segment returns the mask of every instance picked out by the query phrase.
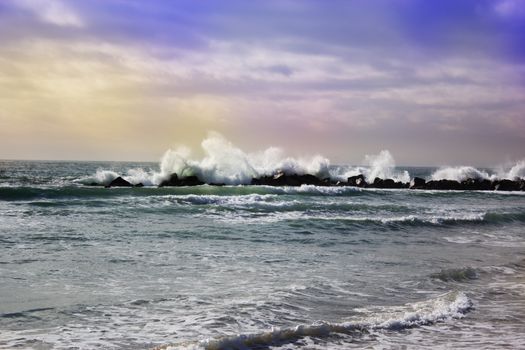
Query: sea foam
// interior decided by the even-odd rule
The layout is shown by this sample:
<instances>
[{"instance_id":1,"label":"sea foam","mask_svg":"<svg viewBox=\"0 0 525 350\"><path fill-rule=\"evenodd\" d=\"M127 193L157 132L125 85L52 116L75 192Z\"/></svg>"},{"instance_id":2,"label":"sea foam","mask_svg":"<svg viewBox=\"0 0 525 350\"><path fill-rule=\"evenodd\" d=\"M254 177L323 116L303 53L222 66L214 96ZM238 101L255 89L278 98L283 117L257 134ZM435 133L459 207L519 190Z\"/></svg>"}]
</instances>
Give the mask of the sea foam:
<instances>
[{"instance_id":1,"label":"sea foam","mask_svg":"<svg viewBox=\"0 0 525 350\"><path fill-rule=\"evenodd\" d=\"M339 323L319 322L307 325L300 325L288 328L275 328L269 331L258 333L237 335L205 340L197 343L189 343L174 345L167 345L156 348L165 350L188 349L204 349L209 350L267 348L273 345L282 345L293 342L306 337L312 337L325 338L337 333L342 334L357 334L364 331L399 330L432 324L454 318L462 318L472 307L472 301L462 292L450 292L427 301L386 309L382 312L360 320Z\"/></svg>"}]
</instances>

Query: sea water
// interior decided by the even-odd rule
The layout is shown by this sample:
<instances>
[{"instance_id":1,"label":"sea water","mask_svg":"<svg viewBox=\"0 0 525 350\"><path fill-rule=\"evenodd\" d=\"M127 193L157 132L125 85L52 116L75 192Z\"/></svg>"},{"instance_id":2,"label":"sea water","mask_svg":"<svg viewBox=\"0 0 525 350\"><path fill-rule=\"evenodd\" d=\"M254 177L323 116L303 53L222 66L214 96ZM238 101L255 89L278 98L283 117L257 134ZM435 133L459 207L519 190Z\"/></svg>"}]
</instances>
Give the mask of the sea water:
<instances>
[{"instance_id":1,"label":"sea water","mask_svg":"<svg viewBox=\"0 0 525 350\"><path fill-rule=\"evenodd\" d=\"M150 163L47 162L0 161L0 349L341 349L364 348L525 348L525 192L385 190L344 187L271 187L246 185L248 175L269 172L277 166L343 177L359 171L402 178L447 176L452 170L425 168L396 168L389 163L388 154L370 160L369 167L333 167L318 157L309 162L289 160L256 168L247 161L236 176L234 163L190 163L170 153L161 165ZM159 179L173 169L193 171L204 177L220 176L226 186L156 188ZM147 186L140 188L104 188L90 183L106 184L119 174ZM463 168L453 173L473 174L472 169ZM493 176L486 170L475 170L484 176Z\"/></svg>"}]
</instances>

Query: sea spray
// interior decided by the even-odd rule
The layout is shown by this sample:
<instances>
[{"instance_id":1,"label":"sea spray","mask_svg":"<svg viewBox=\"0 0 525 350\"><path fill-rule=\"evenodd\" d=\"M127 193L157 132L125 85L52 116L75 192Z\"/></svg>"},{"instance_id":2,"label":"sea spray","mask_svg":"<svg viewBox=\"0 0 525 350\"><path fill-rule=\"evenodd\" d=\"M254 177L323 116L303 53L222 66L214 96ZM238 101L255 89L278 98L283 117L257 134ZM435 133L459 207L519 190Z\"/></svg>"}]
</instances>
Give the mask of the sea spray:
<instances>
[{"instance_id":1,"label":"sea spray","mask_svg":"<svg viewBox=\"0 0 525 350\"><path fill-rule=\"evenodd\" d=\"M373 182L375 178L387 179L389 178L398 181L406 183L410 181L410 174L406 171L396 171L396 165L393 155L387 150L382 150L378 155L366 155L364 161L365 166L345 167L340 167L336 169L331 169L330 177L334 180L346 181L348 177L354 176L362 174L370 184Z\"/></svg>"},{"instance_id":2,"label":"sea spray","mask_svg":"<svg viewBox=\"0 0 525 350\"><path fill-rule=\"evenodd\" d=\"M479 170L473 167L469 166L459 166L457 167L443 167L437 170L431 175L431 179L436 181L439 180L452 180L460 182L469 179L474 179L478 180L491 179L495 176L490 176L487 172Z\"/></svg>"},{"instance_id":3,"label":"sea spray","mask_svg":"<svg viewBox=\"0 0 525 350\"><path fill-rule=\"evenodd\" d=\"M522 160L518 162L513 166L511 168L504 176L509 179L521 179L525 178L525 160Z\"/></svg>"},{"instance_id":4,"label":"sea spray","mask_svg":"<svg viewBox=\"0 0 525 350\"><path fill-rule=\"evenodd\" d=\"M397 181L406 182L410 182L410 174L406 171L400 172L396 172L395 169L396 166L394 158L388 150L383 150L377 155L367 155L365 158L366 163L369 167L365 172L365 176L369 182L373 182L376 177L383 179L391 178Z\"/></svg>"},{"instance_id":5,"label":"sea spray","mask_svg":"<svg viewBox=\"0 0 525 350\"><path fill-rule=\"evenodd\" d=\"M334 181L346 181L348 177L362 174L370 184L375 178L388 179L408 183L412 177L408 171L397 170L394 158L388 150L383 150L375 155L366 155L364 159L364 166L332 166L327 158L320 155L298 158L286 156L282 149L275 147L271 147L259 152L249 153L245 152L217 133L211 133L208 137L202 141L201 146L205 156L201 159L193 158L191 149L184 147L167 150L161 158L159 170L129 169L126 174L120 174L124 179L134 184L141 183L146 186L153 186L158 185L175 173L181 178L188 176L197 176L200 180L210 184L247 185L255 178L274 175L280 172L290 175L295 174L299 175L310 174L322 179L329 178ZM459 182L469 179L494 181L500 179L508 179L515 180L525 178L525 159L492 173L469 166L441 167L428 177L427 180L454 180ZM88 186L92 184L107 185L120 175L110 170L99 169L94 175L83 177L77 181Z\"/></svg>"},{"instance_id":6,"label":"sea spray","mask_svg":"<svg viewBox=\"0 0 525 350\"><path fill-rule=\"evenodd\" d=\"M328 159L318 155L310 158L299 158L285 157L282 149L271 147L261 152L253 153L247 153L236 147L222 136L213 132L209 137L204 140L201 145L205 155L201 160L191 159L191 151L187 148L183 147L176 150L168 150L161 159L160 172L152 174L152 183L158 184L164 179L168 178L172 173L177 173L181 177L194 175L207 183L222 183L230 185L250 184L252 178L271 175L281 171L287 174L310 174L320 177L330 177L329 169L330 163Z\"/></svg>"}]
</instances>

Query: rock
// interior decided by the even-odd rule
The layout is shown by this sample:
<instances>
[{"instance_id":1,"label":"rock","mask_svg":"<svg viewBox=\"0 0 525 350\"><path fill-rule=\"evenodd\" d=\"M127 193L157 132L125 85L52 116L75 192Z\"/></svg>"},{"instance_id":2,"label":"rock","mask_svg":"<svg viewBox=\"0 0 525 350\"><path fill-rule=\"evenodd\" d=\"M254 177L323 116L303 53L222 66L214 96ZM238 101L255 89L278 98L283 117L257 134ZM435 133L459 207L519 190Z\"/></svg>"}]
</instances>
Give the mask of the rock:
<instances>
[{"instance_id":1,"label":"rock","mask_svg":"<svg viewBox=\"0 0 525 350\"><path fill-rule=\"evenodd\" d=\"M363 178L359 178L356 180L355 181L355 186L360 187L367 187L368 185L368 184L364 178L363 176Z\"/></svg>"},{"instance_id":2,"label":"rock","mask_svg":"<svg viewBox=\"0 0 525 350\"><path fill-rule=\"evenodd\" d=\"M327 186L331 184L330 179L324 179L322 180L315 176L310 174L306 174L302 175L295 174L287 175L283 172L279 172L272 176L265 176L258 178L252 178L251 185L283 186L297 186L306 185Z\"/></svg>"},{"instance_id":3,"label":"rock","mask_svg":"<svg viewBox=\"0 0 525 350\"><path fill-rule=\"evenodd\" d=\"M170 186L179 186L179 181L178 176L176 173L172 173L169 178L162 181L159 185L159 187Z\"/></svg>"},{"instance_id":4,"label":"rock","mask_svg":"<svg viewBox=\"0 0 525 350\"><path fill-rule=\"evenodd\" d=\"M298 181L294 181L294 179L289 178L291 177L286 176L284 172L279 172L272 177L270 181L270 185L273 186L300 186L300 184Z\"/></svg>"},{"instance_id":5,"label":"rock","mask_svg":"<svg viewBox=\"0 0 525 350\"><path fill-rule=\"evenodd\" d=\"M299 180L300 184L321 186L330 185L330 178L326 178L322 180L315 176L310 174L305 174L303 175L296 175L298 180Z\"/></svg>"},{"instance_id":6,"label":"rock","mask_svg":"<svg viewBox=\"0 0 525 350\"><path fill-rule=\"evenodd\" d=\"M179 178L177 174L175 173L174 173L170 175L170 178L163 181L159 184L159 187L170 186L195 186L202 185L205 183L201 181L200 181L198 177L196 176L188 176L183 178Z\"/></svg>"},{"instance_id":7,"label":"rock","mask_svg":"<svg viewBox=\"0 0 525 350\"><path fill-rule=\"evenodd\" d=\"M347 182L348 185L351 186L358 186L357 182L358 180L365 181L366 184L366 181L364 175L360 174L359 175L348 177Z\"/></svg>"},{"instance_id":8,"label":"rock","mask_svg":"<svg viewBox=\"0 0 525 350\"><path fill-rule=\"evenodd\" d=\"M252 178L250 184L251 185L263 185L263 184L260 178Z\"/></svg>"},{"instance_id":9,"label":"rock","mask_svg":"<svg viewBox=\"0 0 525 350\"><path fill-rule=\"evenodd\" d=\"M272 176L262 176L264 177L256 178L252 178L251 185L259 185L276 186L272 183L274 183L274 177Z\"/></svg>"},{"instance_id":10,"label":"rock","mask_svg":"<svg viewBox=\"0 0 525 350\"><path fill-rule=\"evenodd\" d=\"M398 188L399 185L392 179L384 179L383 182L383 188L390 188L390 189L394 188Z\"/></svg>"},{"instance_id":11,"label":"rock","mask_svg":"<svg viewBox=\"0 0 525 350\"><path fill-rule=\"evenodd\" d=\"M384 188L384 180L378 177L376 177L371 185L371 187L378 188Z\"/></svg>"},{"instance_id":12,"label":"rock","mask_svg":"<svg viewBox=\"0 0 525 350\"><path fill-rule=\"evenodd\" d=\"M397 183L395 180L391 179L381 179L377 177L376 176L373 183L368 186L371 187L375 188L392 189L396 189L407 188L408 186L409 185L399 181Z\"/></svg>"},{"instance_id":13,"label":"rock","mask_svg":"<svg viewBox=\"0 0 525 350\"><path fill-rule=\"evenodd\" d=\"M461 182L461 189L466 190L492 190L493 188L491 181L484 179L483 180L470 178Z\"/></svg>"},{"instance_id":14,"label":"rock","mask_svg":"<svg viewBox=\"0 0 525 350\"><path fill-rule=\"evenodd\" d=\"M409 187L411 189L423 189L425 188L426 180L422 178L416 177L414 177L411 181Z\"/></svg>"},{"instance_id":15,"label":"rock","mask_svg":"<svg viewBox=\"0 0 525 350\"><path fill-rule=\"evenodd\" d=\"M401 187L399 188L403 188L408 189L410 187L410 183L409 182L405 183L401 182L398 183L401 183Z\"/></svg>"},{"instance_id":16,"label":"rock","mask_svg":"<svg viewBox=\"0 0 525 350\"><path fill-rule=\"evenodd\" d=\"M500 191L516 191L520 190L520 182L518 181L514 181L506 179L501 179L503 180L497 180L493 182L494 188L495 190Z\"/></svg>"},{"instance_id":17,"label":"rock","mask_svg":"<svg viewBox=\"0 0 525 350\"><path fill-rule=\"evenodd\" d=\"M112 187L132 187L133 185L129 182L125 180L121 177L120 176L112 180L108 185L104 186L107 188Z\"/></svg>"},{"instance_id":18,"label":"rock","mask_svg":"<svg viewBox=\"0 0 525 350\"><path fill-rule=\"evenodd\" d=\"M325 178L320 181L319 186L336 186L336 184L340 181L334 181L330 178Z\"/></svg>"},{"instance_id":19,"label":"rock","mask_svg":"<svg viewBox=\"0 0 525 350\"><path fill-rule=\"evenodd\" d=\"M143 187L144 187L144 184L142 183L138 183L133 186L135 187L140 187L138 188Z\"/></svg>"},{"instance_id":20,"label":"rock","mask_svg":"<svg viewBox=\"0 0 525 350\"><path fill-rule=\"evenodd\" d=\"M430 181L425 184L425 189L436 190L459 190L461 189L461 185L458 181L452 180L448 180L445 179L441 180L434 180Z\"/></svg>"},{"instance_id":21,"label":"rock","mask_svg":"<svg viewBox=\"0 0 525 350\"><path fill-rule=\"evenodd\" d=\"M179 186L197 186L205 184L203 183L205 182L200 181L197 176L189 176L179 180Z\"/></svg>"}]
</instances>

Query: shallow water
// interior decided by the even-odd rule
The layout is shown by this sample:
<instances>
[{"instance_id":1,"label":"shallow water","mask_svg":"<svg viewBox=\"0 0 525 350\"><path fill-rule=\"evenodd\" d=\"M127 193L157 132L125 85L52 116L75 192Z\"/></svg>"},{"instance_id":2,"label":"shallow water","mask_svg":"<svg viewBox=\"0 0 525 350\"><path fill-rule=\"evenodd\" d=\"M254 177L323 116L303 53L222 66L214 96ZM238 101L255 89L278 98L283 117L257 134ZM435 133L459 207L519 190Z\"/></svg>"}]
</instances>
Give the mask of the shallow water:
<instances>
[{"instance_id":1,"label":"shallow water","mask_svg":"<svg viewBox=\"0 0 525 350\"><path fill-rule=\"evenodd\" d=\"M525 193L395 190L366 190L351 188L302 186L281 188L246 186L167 188L106 188L85 186L85 179L102 169L124 174L130 169L157 167L147 163L34 162L0 161L0 349L146 349L150 348L269 349L325 349L406 347L463 348L525 348ZM410 175L431 176L432 168L408 168Z\"/></svg>"}]
</instances>

